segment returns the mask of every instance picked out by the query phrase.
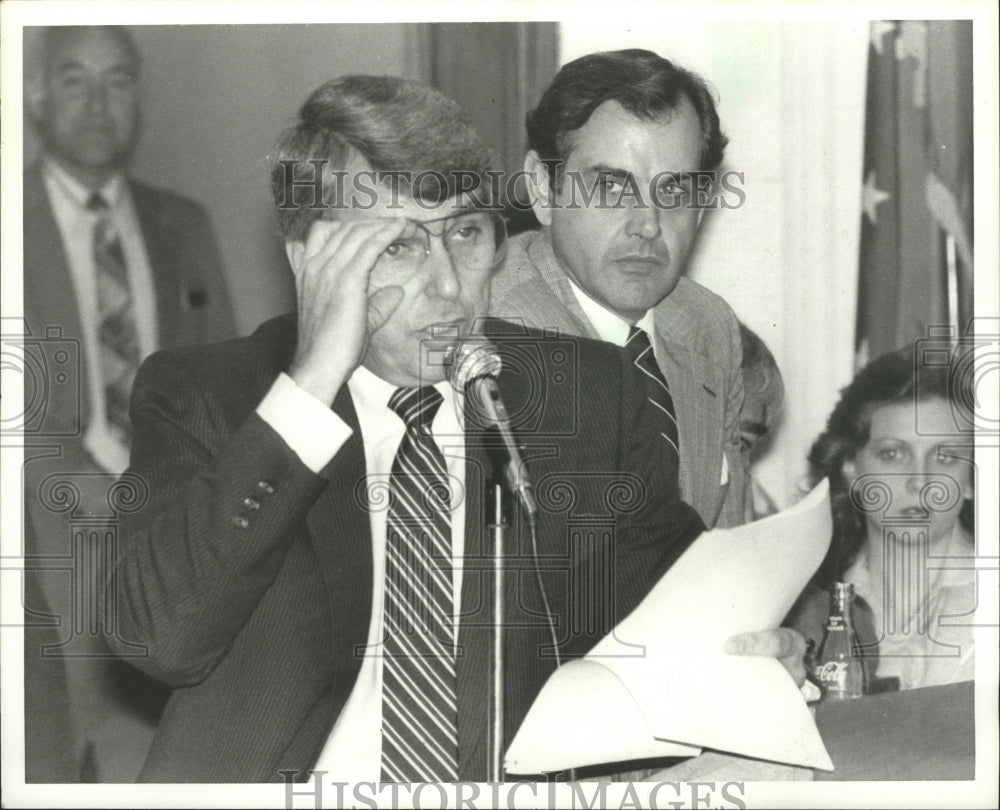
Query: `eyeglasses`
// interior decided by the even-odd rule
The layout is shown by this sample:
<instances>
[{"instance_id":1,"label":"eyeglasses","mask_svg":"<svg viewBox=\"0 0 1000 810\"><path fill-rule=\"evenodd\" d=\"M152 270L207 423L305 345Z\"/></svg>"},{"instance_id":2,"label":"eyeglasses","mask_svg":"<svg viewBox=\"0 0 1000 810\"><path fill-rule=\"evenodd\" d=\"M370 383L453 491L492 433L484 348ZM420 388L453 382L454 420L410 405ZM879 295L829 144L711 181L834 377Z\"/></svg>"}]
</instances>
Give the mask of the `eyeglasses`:
<instances>
[{"instance_id":1,"label":"eyeglasses","mask_svg":"<svg viewBox=\"0 0 1000 810\"><path fill-rule=\"evenodd\" d=\"M376 262L374 271L382 283L401 283L417 273L430 253L432 238L440 238L456 271L487 272L497 267L503 260L506 242L506 224L504 218L496 211L477 210L437 219L424 221L411 220L401 236L388 246ZM439 224L439 229L431 228Z\"/></svg>"}]
</instances>

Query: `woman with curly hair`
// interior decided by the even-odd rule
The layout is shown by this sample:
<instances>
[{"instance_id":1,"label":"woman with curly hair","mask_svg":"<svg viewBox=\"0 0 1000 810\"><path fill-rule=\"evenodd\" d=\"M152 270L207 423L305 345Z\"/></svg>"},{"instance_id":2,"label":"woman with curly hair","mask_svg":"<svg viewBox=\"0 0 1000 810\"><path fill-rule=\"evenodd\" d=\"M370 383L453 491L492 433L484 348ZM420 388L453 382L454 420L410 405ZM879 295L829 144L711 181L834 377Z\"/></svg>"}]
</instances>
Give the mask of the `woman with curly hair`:
<instances>
[{"instance_id":1,"label":"woman with curly hair","mask_svg":"<svg viewBox=\"0 0 1000 810\"><path fill-rule=\"evenodd\" d=\"M974 495L971 458L971 395L967 379L953 373L957 366L917 363L916 346L885 355L869 363L843 391L822 435L815 441L809 456L812 481L829 478L834 528L832 544L824 562L787 622L818 644L828 611L827 588L835 581L852 582L855 587L855 626L870 676L898 679L902 690L974 678L972 615L976 604L973 532Z\"/></svg>"}]
</instances>

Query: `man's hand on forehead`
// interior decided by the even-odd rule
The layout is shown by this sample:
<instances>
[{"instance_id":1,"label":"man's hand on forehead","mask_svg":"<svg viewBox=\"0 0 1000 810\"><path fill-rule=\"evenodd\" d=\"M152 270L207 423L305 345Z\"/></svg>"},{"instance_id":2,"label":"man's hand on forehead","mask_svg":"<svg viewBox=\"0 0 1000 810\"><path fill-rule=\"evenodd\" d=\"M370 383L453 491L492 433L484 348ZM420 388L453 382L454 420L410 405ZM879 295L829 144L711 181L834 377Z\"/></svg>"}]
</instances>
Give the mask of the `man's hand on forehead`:
<instances>
[{"instance_id":1,"label":"man's hand on forehead","mask_svg":"<svg viewBox=\"0 0 1000 810\"><path fill-rule=\"evenodd\" d=\"M401 217L349 220L327 220L315 222L305 243L289 242L288 253L296 282L298 313L298 343L289 374L298 385L324 402L331 403L337 392L361 361L369 334L384 325L403 299L403 289L387 285L369 294L369 280L373 268L384 251L404 230L407 222Z\"/></svg>"}]
</instances>

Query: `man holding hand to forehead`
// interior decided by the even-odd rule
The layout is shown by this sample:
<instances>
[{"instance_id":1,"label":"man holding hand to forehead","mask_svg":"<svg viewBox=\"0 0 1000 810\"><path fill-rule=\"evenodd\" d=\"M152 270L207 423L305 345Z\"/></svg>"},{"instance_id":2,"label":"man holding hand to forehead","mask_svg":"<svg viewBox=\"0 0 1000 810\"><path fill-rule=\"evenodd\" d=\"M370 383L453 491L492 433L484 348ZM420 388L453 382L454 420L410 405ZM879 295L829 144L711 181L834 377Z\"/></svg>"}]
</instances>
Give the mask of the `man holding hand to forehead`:
<instances>
[{"instance_id":1,"label":"man holding hand to forehead","mask_svg":"<svg viewBox=\"0 0 1000 810\"><path fill-rule=\"evenodd\" d=\"M448 379L447 362L463 340L491 337L504 357L530 359L500 372L496 382L538 487L537 552L547 565L537 573L525 515L517 511L506 551L505 733L508 741L557 662L584 653L629 612L704 526L677 494L676 472L662 462L646 379L614 348L592 340L555 340L485 317L491 275L502 258L506 231L495 213L456 197L456 180L474 173L485 184L493 160L453 101L416 82L386 77L347 76L318 87L278 144L271 177L298 294L298 313L267 322L245 340L155 355L141 369L131 405L136 431L130 470L150 503L124 522L116 570L122 638L147 644L150 656L135 663L175 688L140 779L147 781L280 781L289 769L301 780L315 767L325 780L416 781L484 780L487 776L491 562L482 492L491 470L489 437L465 409L466 393ZM608 515L612 532L570 532L567 513ZM768 653L785 638L767 632L742 638L751 651ZM631 487L630 502L616 512L605 495L623 482ZM601 627L579 628L570 617L601 615Z\"/></svg>"}]
</instances>

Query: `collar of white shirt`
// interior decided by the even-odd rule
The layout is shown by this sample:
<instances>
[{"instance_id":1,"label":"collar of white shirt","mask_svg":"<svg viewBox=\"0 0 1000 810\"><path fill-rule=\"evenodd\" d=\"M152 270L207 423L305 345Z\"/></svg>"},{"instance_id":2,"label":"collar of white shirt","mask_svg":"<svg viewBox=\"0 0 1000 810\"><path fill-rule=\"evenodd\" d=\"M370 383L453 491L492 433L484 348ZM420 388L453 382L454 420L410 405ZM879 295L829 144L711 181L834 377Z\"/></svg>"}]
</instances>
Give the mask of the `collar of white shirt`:
<instances>
[{"instance_id":1,"label":"collar of white shirt","mask_svg":"<svg viewBox=\"0 0 1000 810\"><path fill-rule=\"evenodd\" d=\"M596 301L586 293L571 279L567 277L571 288L585 314L601 340L623 347L627 341L631 324ZM635 325L647 333L655 353L654 324L653 310L649 309Z\"/></svg>"},{"instance_id":2,"label":"collar of white shirt","mask_svg":"<svg viewBox=\"0 0 1000 810\"><path fill-rule=\"evenodd\" d=\"M56 191L79 208L85 208L89 199L94 192L81 183L56 161L47 157L43 162L42 167L43 172L53 180ZM108 180L98 191L109 208L113 210L118 207L122 200L124 184L124 177L121 173L117 173Z\"/></svg>"},{"instance_id":3,"label":"collar of white shirt","mask_svg":"<svg viewBox=\"0 0 1000 810\"><path fill-rule=\"evenodd\" d=\"M403 429L402 423L396 424L396 417L388 418L391 412L388 406L389 399L398 387L384 380L361 364L351 375L348 384L359 417L364 422L369 422L364 417L382 413L386 419L377 418L362 426L366 443L380 440L388 433L395 436L397 444ZM439 444L447 437L462 434L461 399L448 381L443 381L432 386L443 396L443 403L433 421L432 431Z\"/></svg>"}]
</instances>

